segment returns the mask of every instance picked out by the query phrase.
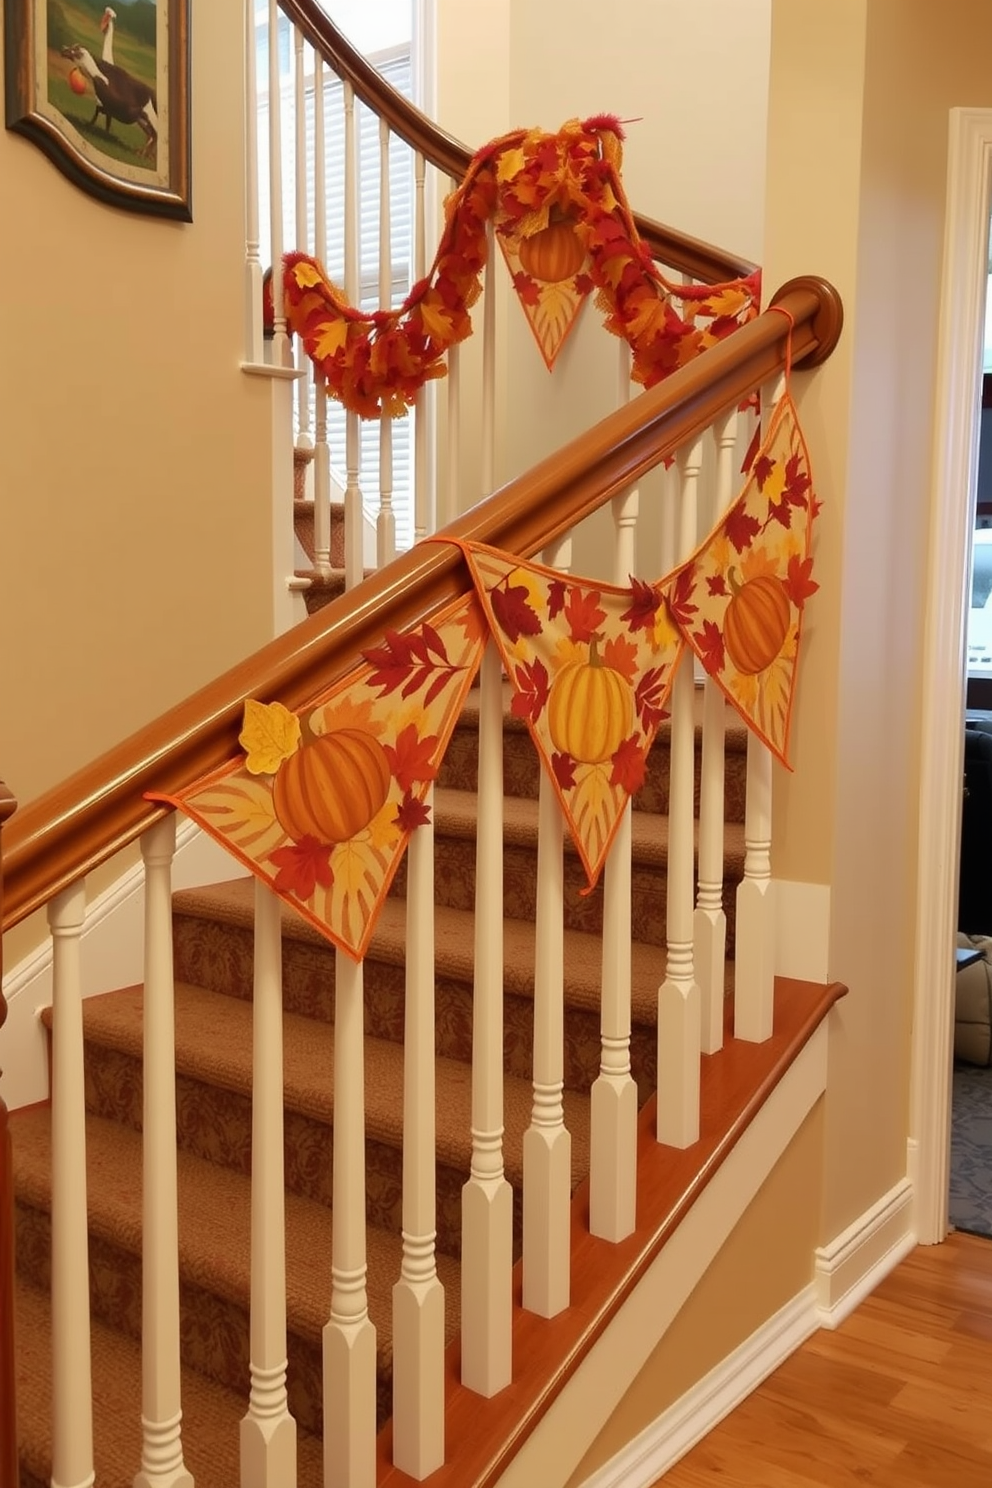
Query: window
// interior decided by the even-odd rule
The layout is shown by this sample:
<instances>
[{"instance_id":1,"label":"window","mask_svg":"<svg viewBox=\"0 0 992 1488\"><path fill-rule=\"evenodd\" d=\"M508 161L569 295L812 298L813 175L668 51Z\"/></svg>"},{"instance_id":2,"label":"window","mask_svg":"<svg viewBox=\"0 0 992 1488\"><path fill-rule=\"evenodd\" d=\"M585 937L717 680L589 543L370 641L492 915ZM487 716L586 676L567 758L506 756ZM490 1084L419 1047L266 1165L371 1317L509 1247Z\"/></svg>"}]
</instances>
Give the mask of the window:
<instances>
[{"instance_id":1,"label":"window","mask_svg":"<svg viewBox=\"0 0 992 1488\"><path fill-rule=\"evenodd\" d=\"M414 101L414 0L323 0L323 9L393 87ZM296 115L295 58L289 21L280 12L277 31L281 98L281 149L284 247L314 252L314 67L309 48L305 48L307 224L304 234L296 230ZM363 309L379 308L380 146L378 120L364 105L356 103L360 158L359 181L360 302ZM331 71L324 69L325 188L327 240L326 269L337 284L344 286L344 130L343 85ZM413 154L397 137L391 137L389 155L391 266L391 304L401 304L413 282ZM259 107L258 128L260 251L263 267L271 262L269 178L268 6L259 4L256 13ZM393 466L392 497L399 551L413 543L413 412L393 422L392 461ZM373 523L378 509L379 469L379 422L361 421L361 483L368 517ZM345 412L334 400L328 400L328 431L333 479L341 489L345 484Z\"/></svg>"}]
</instances>

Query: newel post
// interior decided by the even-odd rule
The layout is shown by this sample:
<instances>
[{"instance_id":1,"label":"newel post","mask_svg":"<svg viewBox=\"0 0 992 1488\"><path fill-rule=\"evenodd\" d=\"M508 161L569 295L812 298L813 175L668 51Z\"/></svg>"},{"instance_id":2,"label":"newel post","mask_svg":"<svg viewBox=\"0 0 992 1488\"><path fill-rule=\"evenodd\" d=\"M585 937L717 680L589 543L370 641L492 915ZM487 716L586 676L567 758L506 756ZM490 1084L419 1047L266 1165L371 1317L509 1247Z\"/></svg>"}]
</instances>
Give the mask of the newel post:
<instances>
[{"instance_id":1,"label":"newel post","mask_svg":"<svg viewBox=\"0 0 992 1488\"><path fill-rule=\"evenodd\" d=\"M15 1400L14 1310L14 1254L12 1153L6 1106L0 1097L0 1488L18 1488L19 1479ZM2 826L15 810L17 802L0 779L0 923L2 923ZM0 1026L5 1022L7 1007L0 989ZM2 975L2 942L0 942L0 975Z\"/></svg>"}]
</instances>

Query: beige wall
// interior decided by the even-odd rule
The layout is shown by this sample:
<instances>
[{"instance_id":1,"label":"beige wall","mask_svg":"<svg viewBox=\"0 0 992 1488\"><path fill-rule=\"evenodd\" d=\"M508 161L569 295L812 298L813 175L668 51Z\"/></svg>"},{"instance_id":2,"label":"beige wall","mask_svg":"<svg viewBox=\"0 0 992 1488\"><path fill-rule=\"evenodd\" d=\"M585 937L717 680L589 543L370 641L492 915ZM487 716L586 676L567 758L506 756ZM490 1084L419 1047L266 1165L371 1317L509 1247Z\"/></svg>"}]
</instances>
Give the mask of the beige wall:
<instances>
[{"instance_id":1,"label":"beige wall","mask_svg":"<svg viewBox=\"0 0 992 1488\"><path fill-rule=\"evenodd\" d=\"M244 258L242 6L235 0L195 6L192 28L193 224L183 225L110 209L78 191L29 141L0 129L0 174L5 228L0 235L0 773L22 803L34 797L263 643L272 634L268 384L241 374Z\"/></svg>"},{"instance_id":2,"label":"beige wall","mask_svg":"<svg viewBox=\"0 0 992 1488\"><path fill-rule=\"evenodd\" d=\"M830 971L852 989L839 1010L838 1037L831 1043L824 1236L842 1229L905 1173L916 882L922 610L930 513L934 365L945 197L948 112L953 105L992 106L992 11L978 0L870 0L775 0L772 49L766 254L770 280L814 269L834 280L845 300L846 330L839 351L814 379L796 378L824 510L816 555L822 589L810 608L810 640L797 717L794 779L776 781L777 873L832 883Z\"/></svg>"}]
</instances>

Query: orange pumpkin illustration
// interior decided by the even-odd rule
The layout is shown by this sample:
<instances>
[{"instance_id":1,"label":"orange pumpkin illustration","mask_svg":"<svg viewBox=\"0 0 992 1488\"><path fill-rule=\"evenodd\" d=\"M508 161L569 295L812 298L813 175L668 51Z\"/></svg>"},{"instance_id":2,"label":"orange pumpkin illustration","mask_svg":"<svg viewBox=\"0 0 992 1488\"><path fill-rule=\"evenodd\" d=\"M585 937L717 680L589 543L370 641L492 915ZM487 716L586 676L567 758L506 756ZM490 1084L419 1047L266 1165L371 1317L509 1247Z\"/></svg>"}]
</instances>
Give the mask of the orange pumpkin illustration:
<instances>
[{"instance_id":1,"label":"orange pumpkin illustration","mask_svg":"<svg viewBox=\"0 0 992 1488\"><path fill-rule=\"evenodd\" d=\"M610 759L630 732L633 720L633 697L630 685L618 671L602 663L598 655L597 638L593 637L590 643L589 660L569 663L562 668L551 687L548 703L548 725L552 740L558 749L581 763L596 764Z\"/></svg>"},{"instance_id":2,"label":"orange pumpkin illustration","mask_svg":"<svg viewBox=\"0 0 992 1488\"><path fill-rule=\"evenodd\" d=\"M723 631L727 654L737 671L745 675L754 675L765 670L775 660L786 640L791 619L790 601L781 580L773 575L762 575L740 584L731 568L728 578L733 596L725 612Z\"/></svg>"},{"instance_id":3,"label":"orange pumpkin illustration","mask_svg":"<svg viewBox=\"0 0 992 1488\"><path fill-rule=\"evenodd\" d=\"M569 279L579 272L585 259L585 249L569 219L552 214L548 227L520 240L518 252L521 267L533 279L549 283L558 283Z\"/></svg>"},{"instance_id":4,"label":"orange pumpkin illustration","mask_svg":"<svg viewBox=\"0 0 992 1488\"><path fill-rule=\"evenodd\" d=\"M365 828L385 803L392 775L384 749L372 735L358 728L347 728L319 735L313 733L307 721L301 719L303 740L300 748L281 764L273 784L273 807L280 824L295 841L309 835L328 845L347 841Z\"/></svg>"}]
</instances>

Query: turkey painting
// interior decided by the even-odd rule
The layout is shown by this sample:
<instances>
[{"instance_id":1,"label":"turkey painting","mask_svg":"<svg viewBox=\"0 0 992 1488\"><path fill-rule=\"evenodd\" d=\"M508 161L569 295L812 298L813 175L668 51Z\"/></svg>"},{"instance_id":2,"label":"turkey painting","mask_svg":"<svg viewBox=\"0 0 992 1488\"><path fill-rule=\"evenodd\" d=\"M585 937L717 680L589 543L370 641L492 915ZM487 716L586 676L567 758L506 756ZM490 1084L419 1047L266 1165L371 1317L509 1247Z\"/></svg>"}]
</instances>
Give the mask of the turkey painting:
<instances>
[{"instance_id":1,"label":"turkey painting","mask_svg":"<svg viewBox=\"0 0 992 1488\"><path fill-rule=\"evenodd\" d=\"M190 219L189 182L189 0L80 0L9 0L4 9L5 41L8 60L6 110L7 127L29 136L74 183L109 204L131 210Z\"/></svg>"}]
</instances>

